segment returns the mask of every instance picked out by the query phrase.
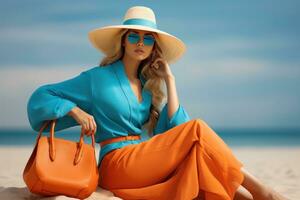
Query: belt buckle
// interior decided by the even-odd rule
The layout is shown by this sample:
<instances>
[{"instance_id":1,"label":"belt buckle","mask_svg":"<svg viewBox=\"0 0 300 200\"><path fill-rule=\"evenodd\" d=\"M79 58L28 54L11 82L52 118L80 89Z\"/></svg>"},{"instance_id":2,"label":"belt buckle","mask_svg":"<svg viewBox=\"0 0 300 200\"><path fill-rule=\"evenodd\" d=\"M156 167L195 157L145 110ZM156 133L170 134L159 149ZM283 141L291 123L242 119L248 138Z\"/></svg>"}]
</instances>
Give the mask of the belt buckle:
<instances>
[{"instance_id":1,"label":"belt buckle","mask_svg":"<svg viewBox=\"0 0 300 200\"><path fill-rule=\"evenodd\" d=\"M126 135L126 140L133 140L135 136L136 135L128 135L127 137ZM129 132L129 134L130 134L130 133Z\"/></svg>"},{"instance_id":2,"label":"belt buckle","mask_svg":"<svg viewBox=\"0 0 300 200\"><path fill-rule=\"evenodd\" d=\"M128 135L127 137L126 135L126 140L132 140L133 139L132 135Z\"/></svg>"}]
</instances>

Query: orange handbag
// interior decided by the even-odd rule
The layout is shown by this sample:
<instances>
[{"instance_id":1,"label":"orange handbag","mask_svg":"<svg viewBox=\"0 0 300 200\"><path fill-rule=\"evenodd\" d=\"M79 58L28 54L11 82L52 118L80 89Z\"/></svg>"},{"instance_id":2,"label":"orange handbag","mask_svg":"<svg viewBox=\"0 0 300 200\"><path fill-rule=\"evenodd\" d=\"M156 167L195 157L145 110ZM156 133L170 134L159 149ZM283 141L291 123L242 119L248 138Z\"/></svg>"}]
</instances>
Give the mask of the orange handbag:
<instances>
[{"instance_id":1,"label":"orange handbag","mask_svg":"<svg viewBox=\"0 0 300 200\"><path fill-rule=\"evenodd\" d=\"M44 129L51 121L48 121L44 124L39 132L34 149L23 171L23 178L30 192L45 196L63 195L75 198L83 199L89 196L95 191L98 184L98 180L99 176L95 154L95 143L94 134L91 135L92 141L92 145L86 144L84 142L84 133L81 131L80 142L75 142L54 137L54 129L56 120L52 120L51 128L49 137L45 136L41 136Z\"/></svg>"}]
</instances>

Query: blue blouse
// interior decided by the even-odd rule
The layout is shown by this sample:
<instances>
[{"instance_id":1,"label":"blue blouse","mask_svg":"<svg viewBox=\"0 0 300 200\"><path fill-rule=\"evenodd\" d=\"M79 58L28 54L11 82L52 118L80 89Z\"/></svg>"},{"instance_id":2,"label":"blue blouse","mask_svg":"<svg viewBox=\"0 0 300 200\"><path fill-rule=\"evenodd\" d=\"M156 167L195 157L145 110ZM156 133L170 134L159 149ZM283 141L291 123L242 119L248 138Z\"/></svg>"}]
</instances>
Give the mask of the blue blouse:
<instances>
[{"instance_id":1,"label":"blue blouse","mask_svg":"<svg viewBox=\"0 0 300 200\"><path fill-rule=\"evenodd\" d=\"M66 114L73 108L77 106L94 117L97 127L95 135L95 139L97 143L112 138L130 135L140 135L143 137L139 140L130 140L117 142L101 147L98 163L100 163L105 155L114 149L121 148L127 145L136 144L148 139L145 130L142 129L142 125L146 122L149 116L152 97L152 93L143 87L146 81L140 72L139 77L142 84L142 101L139 102L131 87L129 80L126 74L122 59L111 64L103 67L96 66L89 69L72 78L58 83L43 85L35 90L29 99L27 106L27 112L30 125L35 131L39 131L45 120L57 119L55 130L56 131L79 125L72 117ZM181 104L169 120L167 109L167 102L161 110L159 118L153 133L154 135L162 133L182 123L189 121L190 117ZM49 132L51 127L47 127L44 132Z\"/></svg>"}]
</instances>

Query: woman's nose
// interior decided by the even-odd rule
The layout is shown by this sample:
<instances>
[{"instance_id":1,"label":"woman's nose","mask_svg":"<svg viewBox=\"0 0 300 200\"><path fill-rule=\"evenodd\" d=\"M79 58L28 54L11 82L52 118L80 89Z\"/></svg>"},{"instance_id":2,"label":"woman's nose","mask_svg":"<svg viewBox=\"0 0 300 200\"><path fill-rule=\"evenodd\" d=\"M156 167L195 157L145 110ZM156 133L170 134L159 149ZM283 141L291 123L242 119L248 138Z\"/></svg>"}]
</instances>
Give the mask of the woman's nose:
<instances>
[{"instance_id":1,"label":"woman's nose","mask_svg":"<svg viewBox=\"0 0 300 200\"><path fill-rule=\"evenodd\" d=\"M140 40L137 44L137 46L144 46L144 44L142 40Z\"/></svg>"},{"instance_id":2,"label":"woman's nose","mask_svg":"<svg viewBox=\"0 0 300 200\"><path fill-rule=\"evenodd\" d=\"M139 46L144 46L143 40L143 36L140 36L140 39L137 44Z\"/></svg>"}]
</instances>

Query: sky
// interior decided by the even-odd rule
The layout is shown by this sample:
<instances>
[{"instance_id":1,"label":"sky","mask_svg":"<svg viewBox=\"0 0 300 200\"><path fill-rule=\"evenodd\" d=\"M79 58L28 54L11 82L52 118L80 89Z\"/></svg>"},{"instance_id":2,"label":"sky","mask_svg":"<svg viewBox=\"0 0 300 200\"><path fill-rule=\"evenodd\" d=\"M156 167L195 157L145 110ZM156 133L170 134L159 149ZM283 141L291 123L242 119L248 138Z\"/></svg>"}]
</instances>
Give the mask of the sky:
<instances>
[{"instance_id":1,"label":"sky","mask_svg":"<svg viewBox=\"0 0 300 200\"><path fill-rule=\"evenodd\" d=\"M176 78L176 86L180 104L185 108L191 118L198 118L202 119L215 128L239 128L243 127L268 128L300 127L300 2L296 0L289 0L217 1L170 1L64 1L60 0L44 1L30 0L26 1L8 0L0 0L1 4L0 11L0 128L30 128L26 108L28 99L34 90L41 85L57 82L76 76L82 71L97 65L103 56L99 51L92 46L88 39L88 31L104 26L121 24L127 9L137 5L150 7L155 13L158 28L179 38L186 44L187 50L183 56L175 63L170 65L172 71Z\"/></svg>"}]
</instances>

